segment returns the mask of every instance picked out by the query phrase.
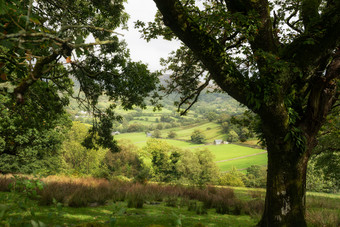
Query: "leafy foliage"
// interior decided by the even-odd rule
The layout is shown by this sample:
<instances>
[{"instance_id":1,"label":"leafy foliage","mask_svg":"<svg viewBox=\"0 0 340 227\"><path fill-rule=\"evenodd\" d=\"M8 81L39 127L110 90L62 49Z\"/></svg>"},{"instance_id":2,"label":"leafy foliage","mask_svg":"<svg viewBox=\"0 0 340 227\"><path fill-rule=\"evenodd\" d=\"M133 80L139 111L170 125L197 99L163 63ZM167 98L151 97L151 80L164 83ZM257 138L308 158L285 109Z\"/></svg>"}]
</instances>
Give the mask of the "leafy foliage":
<instances>
[{"instance_id":1,"label":"leafy foliage","mask_svg":"<svg viewBox=\"0 0 340 227\"><path fill-rule=\"evenodd\" d=\"M191 141L194 143L201 144L205 142L205 137L203 133L199 129L195 129L197 130L194 130L191 136Z\"/></svg>"},{"instance_id":2,"label":"leafy foliage","mask_svg":"<svg viewBox=\"0 0 340 227\"><path fill-rule=\"evenodd\" d=\"M208 150L198 150L194 152L174 147L163 141L155 139L151 139L143 149L145 151L151 155L151 165L153 173L153 179L157 181L168 182L177 182L197 184L202 185L211 182L215 182L215 179L218 174L218 168L215 163L212 153Z\"/></svg>"},{"instance_id":3,"label":"leafy foliage","mask_svg":"<svg viewBox=\"0 0 340 227\"><path fill-rule=\"evenodd\" d=\"M1 171L5 173L13 172L30 173L37 171L48 173L56 173L60 167L59 161L61 144L64 139L64 134L70 125L70 120L59 104L59 99L53 97L57 89L51 87L47 90L43 83L36 83L28 93L28 97L25 103L20 105L13 103L8 95L0 94L0 128L1 146L0 155ZM50 96L50 100L45 99L45 96ZM41 94L44 90L45 94Z\"/></svg>"},{"instance_id":4,"label":"leafy foliage","mask_svg":"<svg viewBox=\"0 0 340 227\"><path fill-rule=\"evenodd\" d=\"M113 150L117 149L110 132L113 119L120 119L114 113L115 103L103 111L97 108L98 98L103 94L107 95L110 101L116 102L120 101L122 106L126 109L131 109L134 105L145 107L144 99L155 87L157 80L157 74L149 72L145 64L131 62L125 43L119 40L119 34L113 31L119 27L125 25L128 17L124 12L123 0L113 1L78 1L74 2L64 1L40 1L33 3L33 1L16 1L1 1L0 38L0 55L1 95L6 96L5 108L13 110L13 114L18 115L20 107L13 109L12 107L18 105L24 105L34 111L39 105L40 111L48 114L49 118L43 119L47 122L53 121L54 115L58 115L68 103L68 98L72 96L100 122L95 121L89 136L84 143L89 147L94 147L94 137L98 144ZM28 129L38 125L43 126L39 118L32 118L31 125L23 124ZM72 79L78 84L78 94L74 95L72 87Z\"/></svg>"},{"instance_id":5,"label":"leafy foliage","mask_svg":"<svg viewBox=\"0 0 340 227\"><path fill-rule=\"evenodd\" d=\"M97 176L103 167L101 165L108 150L103 148L93 149L89 149L83 146L82 142L84 138L87 134L88 128L83 124L78 122L74 122L71 128L66 135L66 138L62 145L62 155L60 159L63 164L62 172L66 173L70 173L76 175L90 175Z\"/></svg>"}]
</instances>

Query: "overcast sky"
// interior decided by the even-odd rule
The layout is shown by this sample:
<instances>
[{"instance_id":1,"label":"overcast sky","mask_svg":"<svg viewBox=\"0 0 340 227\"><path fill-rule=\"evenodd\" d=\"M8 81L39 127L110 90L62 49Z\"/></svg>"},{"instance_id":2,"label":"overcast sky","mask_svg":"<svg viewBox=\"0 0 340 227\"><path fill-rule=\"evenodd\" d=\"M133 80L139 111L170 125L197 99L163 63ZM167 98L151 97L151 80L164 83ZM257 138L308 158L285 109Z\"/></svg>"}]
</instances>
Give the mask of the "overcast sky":
<instances>
[{"instance_id":1,"label":"overcast sky","mask_svg":"<svg viewBox=\"0 0 340 227\"><path fill-rule=\"evenodd\" d=\"M156 12L156 8L155 3L151 0L128 0L128 3L126 5L126 10L130 17L128 24L129 28L129 31L123 31L124 36L123 38L128 44L128 48L130 49L131 57L134 61L141 61L149 65L149 69L152 71L161 69L159 62L160 57L166 58L171 51L176 50L179 46L179 42L171 42L160 39L156 40L151 40L148 44L144 39L140 38L141 34L134 27L134 22L140 20L147 23L148 22L153 21Z\"/></svg>"}]
</instances>

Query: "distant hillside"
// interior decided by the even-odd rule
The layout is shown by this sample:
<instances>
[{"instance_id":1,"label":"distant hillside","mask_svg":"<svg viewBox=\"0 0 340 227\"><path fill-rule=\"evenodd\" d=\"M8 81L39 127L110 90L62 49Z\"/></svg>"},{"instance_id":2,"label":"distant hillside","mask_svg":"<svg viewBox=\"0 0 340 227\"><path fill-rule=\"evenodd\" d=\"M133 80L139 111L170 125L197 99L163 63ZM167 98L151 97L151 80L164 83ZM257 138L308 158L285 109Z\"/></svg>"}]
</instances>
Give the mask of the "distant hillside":
<instances>
[{"instance_id":1,"label":"distant hillside","mask_svg":"<svg viewBox=\"0 0 340 227\"><path fill-rule=\"evenodd\" d=\"M244 107L240 106L240 104L226 93L211 93L206 90L199 96L198 102L190 109L189 114L196 116L211 112L218 113L216 114L225 113L231 115L237 114L241 113L245 111ZM173 112L177 110L177 106L174 105L174 102L179 101L180 98L178 94L169 94L171 95L164 96L160 103L163 107L164 113L169 113ZM79 108L78 104L75 100L71 99L68 107L67 108L68 112L74 117L77 116L86 117L90 116L81 116L82 111L86 110ZM101 109L106 109L110 104L107 97L103 96L99 98L98 107ZM124 115L132 111L123 111L118 104L117 111L120 115ZM165 75L159 78L163 85L168 77L169 76ZM74 90L78 91L79 87L79 83L75 80ZM153 108L150 102L146 101L149 110ZM140 112L139 108L131 112L137 111Z\"/></svg>"}]
</instances>

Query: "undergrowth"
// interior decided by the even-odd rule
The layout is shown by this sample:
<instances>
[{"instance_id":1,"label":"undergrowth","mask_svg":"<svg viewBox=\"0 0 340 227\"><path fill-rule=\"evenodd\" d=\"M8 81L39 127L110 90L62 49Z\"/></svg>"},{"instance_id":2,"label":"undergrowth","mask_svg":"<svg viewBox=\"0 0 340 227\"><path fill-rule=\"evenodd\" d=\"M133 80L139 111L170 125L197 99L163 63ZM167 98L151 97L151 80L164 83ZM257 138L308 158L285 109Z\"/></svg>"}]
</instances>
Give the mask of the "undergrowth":
<instances>
[{"instance_id":1,"label":"undergrowth","mask_svg":"<svg viewBox=\"0 0 340 227\"><path fill-rule=\"evenodd\" d=\"M0 191L20 193L22 204L25 204L25 197L37 201L37 205L51 206L55 207L59 214L61 207L94 207L105 205L113 204L125 201L127 208L133 208L140 209L146 205L154 205L163 204L166 206L176 208L184 208L199 215L207 215L210 209L219 214L242 215L248 215L259 221L264 208L264 203L263 192L256 192L252 191L244 192L248 199L239 199L235 194L233 189L227 188L208 186L204 187L194 187L179 185L168 185L152 183L146 184L135 183L117 180L109 181L104 179L86 178L72 178L57 176L50 176L42 179L25 176L0 175ZM339 204L337 199L312 196L307 196L307 208L306 218L309 225L314 226L340 226L339 215ZM33 216L36 208L27 208L25 212L30 212ZM5 211L8 212L8 206Z\"/></svg>"}]
</instances>

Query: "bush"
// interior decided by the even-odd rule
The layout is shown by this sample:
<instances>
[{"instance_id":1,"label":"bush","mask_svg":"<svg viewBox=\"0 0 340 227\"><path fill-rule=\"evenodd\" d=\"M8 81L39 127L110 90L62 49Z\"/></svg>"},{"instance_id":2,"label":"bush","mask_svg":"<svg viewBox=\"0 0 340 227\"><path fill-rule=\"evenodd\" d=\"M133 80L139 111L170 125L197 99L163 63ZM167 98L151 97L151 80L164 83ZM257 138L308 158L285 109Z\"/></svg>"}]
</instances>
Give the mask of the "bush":
<instances>
[{"instance_id":1,"label":"bush","mask_svg":"<svg viewBox=\"0 0 340 227\"><path fill-rule=\"evenodd\" d=\"M336 192L338 188L337 189L336 183L326 177L322 169L316 169L313 161L310 161L308 165L307 172L306 184L306 188L308 191L323 192L329 193L334 192Z\"/></svg>"},{"instance_id":2,"label":"bush","mask_svg":"<svg viewBox=\"0 0 340 227\"><path fill-rule=\"evenodd\" d=\"M220 176L218 181L219 185L236 186L243 187L244 185L243 180L242 182L242 177L239 176L235 174L231 173L222 173Z\"/></svg>"},{"instance_id":3,"label":"bush","mask_svg":"<svg viewBox=\"0 0 340 227\"><path fill-rule=\"evenodd\" d=\"M196 131L195 129L191 136L191 140L192 142L197 144L201 144L205 142L205 137L201 130L196 129Z\"/></svg>"},{"instance_id":4,"label":"bush","mask_svg":"<svg viewBox=\"0 0 340 227\"><path fill-rule=\"evenodd\" d=\"M121 175L129 178L133 178L133 177L138 175L143 169L143 162L139 156L136 152L139 149L129 141L125 140L121 140L119 144L120 152L112 153L114 152L107 152L104 161L105 166L107 166L108 170L116 176Z\"/></svg>"},{"instance_id":5,"label":"bush","mask_svg":"<svg viewBox=\"0 0 340 227\"><path fill-rule=\"evenodd\" d=\"M230 142L237 142L239 137L237 133L233 130L230 130L228 134L227 135L227 141Z\"/></svg>"},{"instance_id":6,"label":"bush","mask_svg":"<svg viewBox=\"0 0 340 227\"><path fill-rule=\"evenodd\" d=\"M156 138L161 138L161 134L160 130L156 129L153 134L153 137Z\"/></svg>"},{"instance_id":7,"label":"bush","mask_svg":"<svg viewBox=\"0 0 340 227\"><path fill-rule=\"evenodd\" d=\"M168 134L168 138L175 138L177 136L176 132L172 131L171 130Z\"/></svg>"},{"instance_id":8,"label":"bush","mask_svg":"<svg viewBox=\"0 0 340 227\"><path fill-rule=\"evenodd\" d=\"M127 129L127 132L140 132L145 131L145 126L141 124L137 123L133 123L135 124L130 124Z\"/></svg>"},{"instance_id":9,"label":"bush","mask_svg":"<svg viewBox=\"0 0 340 227\"><path fill-rule=\"evenodd\" d=\"M244 179L244 184L248 187L257 188L262 187L260 188L264 188L266 187L267 169L266 167L257 165L253 165L249 167L248 166L246 176Z\"/></svg>"}]
</instances>

